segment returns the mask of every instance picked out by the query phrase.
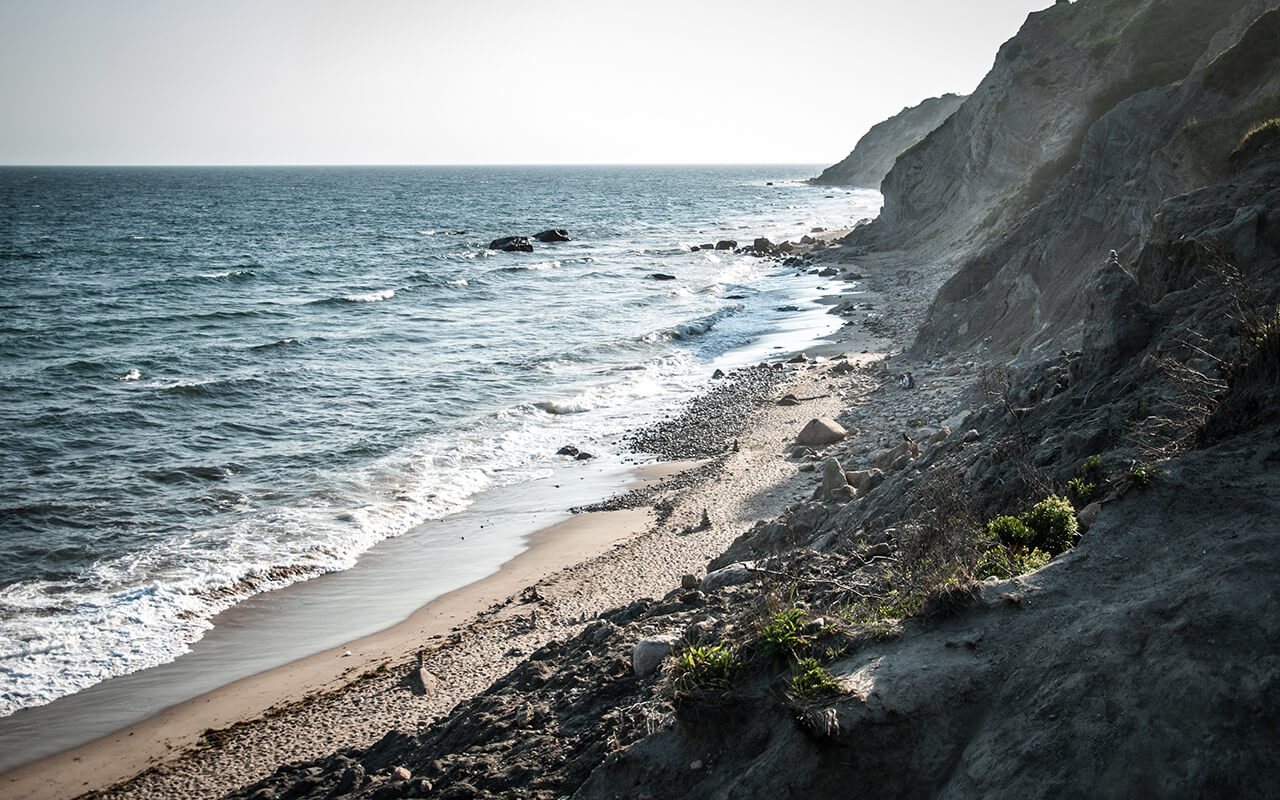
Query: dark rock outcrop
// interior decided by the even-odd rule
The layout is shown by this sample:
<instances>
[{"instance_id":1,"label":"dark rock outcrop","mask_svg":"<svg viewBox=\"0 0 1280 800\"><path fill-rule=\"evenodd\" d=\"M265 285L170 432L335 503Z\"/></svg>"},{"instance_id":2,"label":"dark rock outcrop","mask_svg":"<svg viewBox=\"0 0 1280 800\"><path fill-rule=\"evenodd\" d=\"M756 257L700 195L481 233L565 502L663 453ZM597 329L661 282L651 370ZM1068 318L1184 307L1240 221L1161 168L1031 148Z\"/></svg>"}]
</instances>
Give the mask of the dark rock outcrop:
<instances>
[{"instance_id":1,"label":"dark rock outcrop","mask_svg":"<svg viewBox=\"0 0 1280 800\"><path fill-rule=\"evenodd\" d=\"M872 127L858 142L854 149L845 159L826 169L810 182L821 185L844 185L878 189L900 153L911 148L946 120L965 101L965 96L947 94L940 97L928 99L915 106L906 108L891 118Z\"/></svg>"},{"instance_id":2,"label":"dark rock outcrop","mask_svg":"<svg viewBox=\"0 0 1280 800\"><path fill-rule=\"evenodd\" d=\"M533 252L534 248L528 237L517 236L500 237L490 242L488 249L509 252Z\"/></svg>"},{"instance_id":3,"label":"dark rock outcrop","mask_svg":"<svg viewBox=\"0 0 1280 800\"><path fill-rule=\"evenodd\" d=\"M536 234L533 238L542 243L554 243L572 241L566 229L549 229Z\"/></svg>"}]
</instances>

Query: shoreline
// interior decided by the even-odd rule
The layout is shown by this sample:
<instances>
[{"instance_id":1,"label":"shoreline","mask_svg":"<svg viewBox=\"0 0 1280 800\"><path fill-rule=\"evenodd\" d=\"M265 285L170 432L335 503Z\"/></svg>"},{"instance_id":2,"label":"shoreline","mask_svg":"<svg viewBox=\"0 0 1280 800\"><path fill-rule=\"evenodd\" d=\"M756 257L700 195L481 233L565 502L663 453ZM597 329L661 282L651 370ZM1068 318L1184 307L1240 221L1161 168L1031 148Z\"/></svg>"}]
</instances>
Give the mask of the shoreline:
<instances>
[{"instance_id":1,"label":"shoreline","mask_svg":"<svg viewBox=\"0 0 1280 800\"><path fill-rule=\"evenodd\" d=\"M538 588L549 582L566 585L593 571L592 562L664 532L644 525L652 506L629 510L583 514L532 535L529 547L506 563L494 574L434 599L397 625L352 642L350 658L328 650L236 681L169 708L149 718L88 743L36 760L0 775L8 795L15 798L72 797L142 774L178 772L249 729L303 712L326 697L358 694L365 684L387 679L386 672L403 670L423 643L434 645L432 655L452 649L477 628L519 621L527 610L533 620L544 603ZM429 698L418 714L429 721L447 712L456 702L481 690L522 658L524 649L504 648L486 670L470 669L466 681L445 680L439 694ZM854 362L882 342L845 327L804 348L810 355L846 352ZM782 481L746 494L735 501L755 511L738 515L736 533L745 531L745 522L772 518L784 509L777 490ZM312 756L368 741L338 737L312 743L300 756ZM636 469L651 481L684 465L665 462ZM720 532L716 542L699 555L704 563L720 553L736 536ZM597 605L576 615L578 625L603 609ZM686 504L674 516L690 518L699 511ZM635 599L639 586L624 586L622 595ZM546 628L546 633L565 629L563 620ZM756 420L751 432L759 434L768 429ZM839 407L838 398L832 398L830 414ZM213 737L200 738L209 728L217 731ZM526 635L540 629L535 621ZM535 600L525 602L531 587ZM272 767L280 757L268 756ZM146 789L136 796L152 796ZM567 582L565 574L578 574Z\"/></svg>"}]
</instances>

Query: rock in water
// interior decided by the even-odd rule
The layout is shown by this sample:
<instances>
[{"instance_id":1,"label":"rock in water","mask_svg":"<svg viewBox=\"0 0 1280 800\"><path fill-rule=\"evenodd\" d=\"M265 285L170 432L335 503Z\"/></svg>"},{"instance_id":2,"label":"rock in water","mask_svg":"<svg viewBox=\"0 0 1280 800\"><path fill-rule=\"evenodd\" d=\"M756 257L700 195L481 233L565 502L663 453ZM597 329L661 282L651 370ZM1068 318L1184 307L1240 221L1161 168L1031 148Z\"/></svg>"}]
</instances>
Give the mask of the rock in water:
<instances>
[{"instance_id":1,"label":"rock in water","mask_svg":"<svg viewBox=\"0 0 1280 800\"><path fill-rule=\"evenodd\" d=\"M650 277L655 280L665 281L676 280L675 276L667 274L661 273L653 273Z\"/></svg>"},{"instance_id":2,"label":"rock in water","mask_svg":"<svg viewBox=\"0 0 1280 800\"><path fill-rule=\"evenodd\" d=\"M715 248L717 250L733 250L737 248L738 244L736 240L721 240L716 243Z\"/></svg>"},{"instance_id":3,"label":"rock in water","mask_svg":"<svg viewBox=\"0 0 1280 800\"><path fill-rule=\"evenodd\" d=\"M672 651L674 645L679 638L671 633L642 639L637 643L633 652L633 670L636 676L645 677L655 672L663 661Z\"/></svg>"},{"instance_id":4,"label":"rock in water","mask_svg":"<svg viewBox=\"0 0 1280 800\"><path fill-rule=\"evenodd\" d=\"M822 497L827 500L836 499L836 491L848 486L848 480L838 460L834 458L827 458L823 465Z\"/></svg>"},{"instance_id":5,"label":"rock in water","mask_svg":"<svg viewBox=\"0 0 1280 800\"><path fill-rule=\"evenodd\" d=\"M803 429L797 438L799 444L810 446L822 446L843 440L848 432L838 423L828 418L814 418Z\"/></svg>"},{"instance_id":6,"label":"rock in water","mask_svg":"<svg viewBox=\"0 0 1280 800\"><path fill-rule=\"evenodd\" d=\"M768 253L772 253L778 248L772 241L765 237L761 237L754 240L752 249L757 252Z\"/></svg>"},{"instance_id":7,"label":"rock in water","mask_svg":"<svg viewBox=\"0 0 1280 800\"><path fill-rule=\"evenodd\" d=\"M536 234L532 237L540 242L547 243L551 243L572 241L566 229L549 229Z\"/></svg>"},{"instance_id":8,"label":"rock in water","mask_svg":"<svg viewBox=\"0 0 1280 800\"><path fill-rule=\"evenodd\" d=\"M490 242L488 249L509 252L533 252L534 248L528 237L518 236L509 236L496 239Z\"/></svg>"}]
</instances>

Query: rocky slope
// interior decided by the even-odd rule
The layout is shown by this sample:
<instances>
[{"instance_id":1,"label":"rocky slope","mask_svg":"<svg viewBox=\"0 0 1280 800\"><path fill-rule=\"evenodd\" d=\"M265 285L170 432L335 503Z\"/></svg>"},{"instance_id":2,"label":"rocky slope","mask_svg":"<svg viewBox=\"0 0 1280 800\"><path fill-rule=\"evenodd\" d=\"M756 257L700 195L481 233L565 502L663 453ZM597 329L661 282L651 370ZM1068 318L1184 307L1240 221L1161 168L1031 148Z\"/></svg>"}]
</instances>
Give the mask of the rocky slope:
<instances>
[{"instance_id":1,"label":"rocky slope","mask_svg":"<svg viewBox=\"0 0 1280 800\"><path fill-rule=\"evenodd\" d=\"M894 116L872 127L857 143L854 149L845 159L826 169L810 182L821 185L842 185L878 189L900 153L916 144L948 118L960 105L966 97L954 94L947 94L940 97L926 99L918 105L904 109Z\"/></svg>"},{"instance_id":2,"label":"rocky slope","mask_svg":"<svg viewBox=\"0 0 1280 800\"><path fill-rule=\"evenodd\" d=\"M877 331L887 317L913 319L911 287L942 285L910 352L860 368L844 361L808 364L811 380L843 400L844 440L807 449L774 443L814 494L741 534L700 576L670 579L670 592L603 613L579 633L541 648L497 683L424 730L391 732L374 747L286 768L236 797L761 797L866 793L909 797L1280 796L1280 758L1272 741L1280 723L1280 540L1280 121L1280 79L1280 11L1263 0L1081 0L1033 14L980 87L948 120L900 158L884 181L885 214L824 255L901 305L838 307L851 325ZM1039 552L1046 507L1068 544Z\"/></svg>"}]
</instances>

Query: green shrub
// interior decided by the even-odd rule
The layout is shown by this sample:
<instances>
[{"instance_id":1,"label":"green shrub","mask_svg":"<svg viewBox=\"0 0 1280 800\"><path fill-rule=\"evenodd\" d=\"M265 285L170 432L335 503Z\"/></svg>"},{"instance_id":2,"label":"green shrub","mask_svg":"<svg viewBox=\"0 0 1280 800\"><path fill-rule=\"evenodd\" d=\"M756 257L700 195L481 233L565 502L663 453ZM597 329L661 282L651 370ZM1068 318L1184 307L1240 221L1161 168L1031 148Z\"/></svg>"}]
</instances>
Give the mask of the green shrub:
<instances>
[{"instance_id":1,"label":"green shrub","mask_svg":"<svg viewBox=\"0 0 1280 800\"><path fill-rule=\"evenodd\" d=\"M797 699L808 700L820 697L841 694L844 690L841 684L835 680L827 670L814 658L802 658L797 661L791 678L787 685L787 692Z\"/></svg>"},{"instance_id":2,"label":"green shrub","mask_svg":"<svg viewBox=\"0 0 1280 800\"><path fill-rule=\"evenodd\" d=\"M1156 474L1156 467L1143 464L1139 464L1132 467L1126 476L1129 486L1135 488L1146 488L1154 478Z\"/></svg>"},{"instance_id":3,"label":"green shrub","mask_svg":"<svg viewBox=\"0 0 1280 800\"><path fill-rule=\"evenodd\" d=\"M1088 481L1082 477L1076 477L1069 481L1067 485L1068 494L1074 505L1078 507L1087 503L1096 491L1096 484Z\"/></svg>"},{"instance_id":4,"label":"green shrub","mask_svg":"<svg viewBox=\"0 0 1280 800\"><path fill-rule=\"evenodd\" d=\"M994 547L982 555L974 569L974 576L977 581L991 577L1006 579L1037 570L1045 566L1050 559L1050 555L1039 548L1007 547L1002 545Z\"/></svg>"},{"instance_id":5,"label":"green shrub","mask_svg":"<svg viewBox=\"0 0 1280 800\"><path fill-rule=\"evenodd\" d=\"M806 613L801 609L792 609L775 613L761 630L760 639L763 651L766 656L777 661L784 662L788 659L798 657L798 653L808 644L808 639L801 631L806 621Z\"/></svg>"},{"instance_id":6,"label":"green shrub","mask_svg":"<svg viewBox=\"0 0 1280 800\"><path fill-rule=\"evenodd\" d=\"M725 643L712 646L690 646L676 656L672 674L673 682L677 689L688 692L696 691L725 693L733 690L735 677L741 666L741 660L737 650Z\"/></svg>"},{"instance_id":7,"label":"green shrub","mask_svg":"<svg viewBox=\"0 0 1280 800\"><path fill-rule=\"evenodd\" d=\"M1051 555L1058 555L1074 546L1078 537L1078 526L1073 505L1065 498L1055 495L1040 501L1028 512L1021 516L1021 521L1035 533L1030 543L1032 547L1043 549Z\"/></svg>"},{"instance_id":8,"label":"green shrub","mask_svg":"<svg viewBox=\"0 0 1280 800\"><path fill-rule=\"evenodd\" d=\"M1092 455L1084 460L1077 469L1077 474L1086 479L1096 482L1101 480L1104 476L1104 472L1102 460L1100 455Z\"/></svg>"},{"instance_id":9,"label":"green shrub","mask_svg":"<svg viewBox=\"0 0 1280 800\"><path fill-rule=\"evenodd\" d=\"M988 523L987 532L989 537L1007 546L1013 547L1027 545L1034 538L1034 533L1031 528L1018 517L1010 516L1000 516Z\"/></svg>"}]
</instances>

